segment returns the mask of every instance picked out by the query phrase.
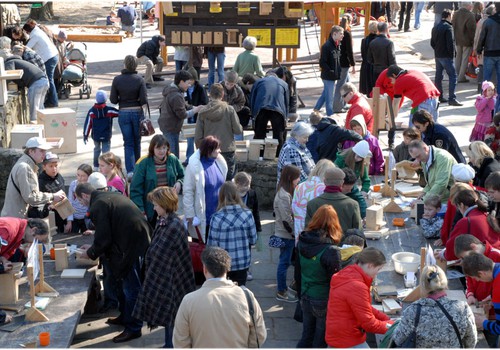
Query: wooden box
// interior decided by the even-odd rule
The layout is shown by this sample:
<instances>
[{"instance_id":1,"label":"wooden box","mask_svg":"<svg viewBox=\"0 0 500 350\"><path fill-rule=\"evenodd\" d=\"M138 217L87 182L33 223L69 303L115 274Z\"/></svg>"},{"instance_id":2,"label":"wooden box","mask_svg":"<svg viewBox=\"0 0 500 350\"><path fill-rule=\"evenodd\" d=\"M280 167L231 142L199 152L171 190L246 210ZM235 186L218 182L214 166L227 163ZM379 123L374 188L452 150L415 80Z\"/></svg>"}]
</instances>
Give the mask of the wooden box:
<instances>
[{"instance_id":1,"label":"wooden box","mask_svg":"<svg viewBox=\"0 0 500 350\"><path fill-rule=\"evenodd\" d=\"M285 17L290 18L301 18L303 15L304 11L303 2L297 1L291 1L289 2L285 2L284 7L284 13Z\"/></svg>"},{"instance_id":2,"label":"wooden box","mask_svg":"<svg viewBox=\"0 0 500 350\"><path fill-rule=\"evenodd\" d=\"M39 110L37 113L38 119L38 124L44 125L45 129L45 137L60 137L64 138L64 142L59 149L54 149L53 152L58 154L65 153L77 153L77 141L76 118L76 112L69 108L48 108L50 109Z\"/></svg>"},{"instance_id":3,"label":"wooden box","mask_svg":"<svg viewBox=\"0 0 500 350\"><path fill-rule=\"evenodd\" d=\"M10 134L11 144L10 148L19 149L23 149L26 143L26 141L32 137L44 137L44 125L22 124L16 124L12 129Z\"/></svg>"},{"instance_id":4,"label":"wooden box","mask_svg":"<svg viewBox=\"0 0 500 350\"><path fill-rule=\"evenodd\" d=\"M375 231L380 230L384 223L383 220L383 207L379 205L372 205L366 209L366 226L367 230L373 230Z\"/></svg>"},{"instance_id":5,"label":"wooden box","mask_svg":"<svg viewBox=\"0 0 500 350\"><path fill-rule=\"evenodd\" d=\"M237 160L240 161L248 161L249 151L249 141L247 140L243 140L241 141L235 141L236 150L235 151L235 155Z\"/></svg>"},{"instance_id":6,"label":"wooden box","mask_svg":"<svg viewBox=\"0 0 500 350\"><path fill-rule=\"evenodd\" d=\"M386 122L385 117L388 113L387 100L385 96L381 95L379 99L378 112L378 129L382 129L382 130L386 129ZM373 98L367 98L371 108L374 115L376 114L376 111L374 111L374 103Z\"/></svg>"},{"instance_id":7,"label":"wooden box","mask_svg":"<svg viewBox=\"0 0 500 350\"><path fill-rule=\"evenodd\" d=\"M0 275L0 304L14 304L18 301L19 291L19 280L16 275L17 274L10 271Z\"/></svg>"},{"instance_id":8,"label":"wooden box","mask_svg":"<svg viewBox=\"0 0 500 350\"><path fill-rule=\"evenodd\" d=\"M263 148L265 144L265 141L260 139L255 139L257 140L250 140L249 155L249 160L251 160L258 161L260 157L260 153Z\"/></svg>"},{"instance_id":9,"label":"wooden box","mask_svg":"<svg viewBox=\"0 0 500 350\"><path fill-rule=\"evenodd\" d=\"M276 157L276 152L278 147L279 141L275 139L266 139L265 142L265 147L264 152L263 159L268 160L274 160Z\"/></svg>"}]
</instances>

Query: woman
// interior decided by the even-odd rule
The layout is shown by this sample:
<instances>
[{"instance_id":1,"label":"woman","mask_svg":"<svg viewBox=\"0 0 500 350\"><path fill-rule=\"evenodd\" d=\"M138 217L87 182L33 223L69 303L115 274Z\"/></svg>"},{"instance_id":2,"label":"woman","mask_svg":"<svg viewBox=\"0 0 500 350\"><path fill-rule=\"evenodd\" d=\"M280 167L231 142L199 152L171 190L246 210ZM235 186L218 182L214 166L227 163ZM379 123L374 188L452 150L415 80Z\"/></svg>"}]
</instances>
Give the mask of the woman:
<instances>
[{"instance_id":1,"label":"woman","mask_svg":"<svg viewBox=\"0 0 500 350\"><path fill-rule=\"evenodd\" d=\"M247 36L243 41L242 45L245 51L239 54L234 65L233 70L237 73L239 77L243 77L247 73L257 76L261 78L265 75L258 55L254 53L254 51L257 45L257 39L252 36Z\"/></svg>"},{"instance_id":2,"label":"woman","mask_svg":"<svg viewBox=\"0 0 500 350\"><path fill-rule=\"evenodd\" d=\"M367 247L356 256L356 264L348 266L334 275L331 280L327 310L325 340L330 347L343 348L368 348L366 341L366 333L385 334L392 323L388 316L374 308L371 304L370 288L374 278L386 263L386 258L380 250L372 247Z\"/></svg>"},{"instance_id":3,"label":"woman","mask_svg":"<svg viewBox=\"0 0 500 350\"><path fill-rule=\"evenodd\" d=\"M495 159L500 160L500 112L494 115L493 120L493 124L486 130L485 135L484 142L491 148L495 155Z\"/></svg>"},{"instance_id":4,"label":"woman","mask_svg":"<svg viewBox=\"0 0 500 350\"><path fill-rule=\"evenodd\" d=\"M422 298L413 303L404 310L399 324L392 334L392 339L400 347L412 332L416 331L416 341L415 348L462 348L474 348L477 341L477 334L474 316L471 310L465 301L452 300L447 297L446 290L449 284L445 273L439 266L432 265L423 267L420 283ZM418 309L420 309L420 313L417 328L416 326ZM458 335L452 323L458 328Z\"/></svg>"},{"instance_id":5,"label":"woman","mask_svg":"<svg viewBox=\"0 0 500 350\"><path fill-rule=\"evenodd\" d=\"M500 161L496 160L493 152L484 142L480 141L473 141L469 146L470 164L474 167L476 171L476 175L474 179L473 185L478 186L484 188L486 179L491 173L496 171L500 171Z\"/></svg>"},{"instance_id":6,"label":"woman","mask_svg":"<svg viewBox=\"0 0 500 350\"><path fill-rule=\"evenodd\" d=\"M200 220L201 227L201 232L205 232L207 238L209 230L209 224L212 216L215 212L218 205L218 193L220 188L225 181L228 169L226 162L220 153L220 142L216 137L209 135L203 139L198 150L191 156L190 161L187 167L184 180L183 199L183 203L186 220L192 226L194 216Z\"/></svg>"},{"instance_id":7,"label":"woman","mask_svg":"<svg viewBox=\"0 0 500 350\"><path fill-rule=\"evenodd\" d=\"M132 316L147 323L149 328L153 329L159 326L165 327L165 348L173 348L172 338L176 314L183 297L187 294L195 290L195 284L190 252L188 242L188 233L180 218L175 213L178 209L178 197L176 191L172 188L164 186L155 189L148 194L148 200L152 202L158 217L157 223L153 234L151 243L145 257L144 264L145 275L141 290L138 296Z\"/></svg>"},{"instance_id":8,"label":"woman","mask_svg":"<svg viewBox=\"0 0 500 350\"><path fill-rule=\"evenodd\" d=\"M216 213L214 213L211 220L207 243L208 246L217 246L226 250L229 254L231 258L231 266L230 270L227 274L227 278L241 286L245 285L247 280L247 272L250 266L250 245L255 245L257 237L256 227L252 212L244 206L234 183L230 181L226 181L221 187L219 193L219 202Z\"/></svg>"},{"instance_id":9,"label":"woman","mask_svg":"<svg viewBox=\"0 0 500 350\"><path fill-rule=\"evenodd\" d=\"M184 169L178 158L174 155L170 153L170 146L165 136L161 134L157 134L151 140L148 151L148 156L140 161L136 166L134 176L130 188L130 198L145 214L151 225L154 226L156 222L156 216L151 202L147 200L148 193L158 187L165 186L173 187L177 194L181 193L184 176Z\"/></svg>"},{"instance_id":10,"label":"woman","mask_svg":"<svg viewBox=\"0 0 500 350\"><path fill-rule=\"evenodd\" d=\"M333 102L333 109L334 113L342 113L346 111L345 106L345 102L341 95L340 89L345 83L350 81L349 71L349 67L352 67L351 74L356 74L355 63L353 51L353 44L350 26L352 19L350 14L346 14L342 17L340 25L344 30L344 35L341 41L340 49L341 51L340 59L341 73L340 77L336 83Z\"/></svg>"},{"instance_id":11,"label":"woman","mask_svg":"<svg viewBox=\"0 0 500 350\"><path fill-rule=\"evenodd\" d=\"M372 78L373 72L372 74L373 66L368 62L367 55L370 42L377 37L377 21L370 21L368 25L369 34L361 40L361 52L362 62L360 70L359 83L359 91L364 94L368 96L371 92L375 83Z\"/></svg>"},{"instance_id":12,"label":"woman","mask_svg":"<svg viewBox=\"0 0 500 350\"><path fill-rule=\"evenodd\" d=\"M325 188L324 179L324 175L327 170L335 167L332 161L325 159L321 159L316 165L309 175L308 179L297 186L294 192L292 203L292 209L294 220L294 232L296 243L298 241L300 233L304 230L307 205L307 202L323 194Z\"/></svg>"},{"instance_id":13,"label":"woman","mask_svg":"<svg viewBox=\"0 0 500 350\"><path fill-rule=\"evenodd\" d=\"M277 181L279 184L282 170L285 166L291 164L297 166L300 170L300 182L305 181L314 167L315 163L309 150L307 149L306 144L310 135L315 131L310 124L303 122L296 122L291 131L291 136L284 144L279 154L277 166Z\"/></svg>"},{"instance_id":14,"label":"woman","mask_svg":"<svg viewBox=\"0 0 500 350\"><path fill-rule=\"evenodd\" d=\"M342 238L342 232L336 211L332 206L325 204L319 208L309 223L307 229L300 234L297 248L299 255L295 273L300 275L301 294L301 301L303 317L303 328L301 340L297 343L297 348L326 348L325 335L326 327L326 314L331 276L341 269L341 260L340 253L337 247Z\"/></svg>"},{"instance_id":15,"label":"woman","mask_svg":"<svg viewBox=\"0 0 500 350\"><path fill-rule=\"evenodd\" d=\"M143 107L148 103L146 86L143 78L137 74L137 64L136 57L131 55L127 55L124 60L124 68L121 72L121 74L113 79L110 96L111 103L119 105L119 113L118 120L123 138L124 143L125 165L128 179L131 180L133 175L135 164L140 157L141 149L140 121L144 118Z\"/></svg>"},{"instance_id":16,"label":"woman","mask_svg":"<svg viewBox=\"0 0 500 350\"><path fill-rule=\"evenodd\" d=\"M372 157L371 151L369 149L369 145L367 141L363 140L357 143L353 147L338 153L337 152L337 157L334 163L337 167L341 169L347 167L353 170L356 174L357 178L361 180L362 186L361 191L366 194L369 192L371 183L370 178L368 174L368 167L366 163L366 158Z\"/></svg>"},{"instance_id":17,"label":"woman","mask_svg":"<svg viewBox=\"0 0 500 350\"><path fill-rule=\"evenodd\" d=\"M286 165L283 169L274 200L273 206L275 214L275 229L274 236L282 242L277 270L277 288L276 299L280 301L291 302L297 302L297 298L288 295L287 290L288 290L286 280L288 268L291 264L292 253L295 246L295 238L293 232L293 218L291 204L294 190L299 181L301 172L299 168L293 165Z\"/></svg>"}]
</instances>

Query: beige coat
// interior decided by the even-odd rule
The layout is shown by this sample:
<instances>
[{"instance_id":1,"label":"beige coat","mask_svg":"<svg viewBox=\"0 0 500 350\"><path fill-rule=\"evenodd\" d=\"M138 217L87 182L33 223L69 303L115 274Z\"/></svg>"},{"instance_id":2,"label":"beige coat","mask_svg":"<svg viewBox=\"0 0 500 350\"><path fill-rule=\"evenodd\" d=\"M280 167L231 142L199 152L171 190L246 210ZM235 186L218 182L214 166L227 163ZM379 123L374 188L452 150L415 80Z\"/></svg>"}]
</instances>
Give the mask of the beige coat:
<instances>
[{"instance_id":1,"label":"beige coat","mask_svg":"<svg viewBox=\"0 0 500 350\"><path fill-rule=\"evenodd\" d=\"M47 193L39 191L38 175L38 167L30 156L23 154L18 160L11 170L7 184L4 206L1 213L1 217L12 217L25 218L28 206L28 204L34 206L40 206L52 201L55 196L51 193ZM14 185L13 178L18 189Z\"/></svg>"},{"instance_id":2,"label":"beige coat","mask_svg":"<svg viewBox=\"0 0 500 350\"><path fill-rule=\"evenodd\" d=\"M198 291L187 294L182 301L177 313L173 335L173 342L174 348L257 348L256 338L258 337L260 346L262 346L267 336L262 310L254 296L250 291L254 309L255 328L253 324L249 312L247 300L243 290L232 282L227 280L208 279Z\"/></svg>"},{"instance_id":3,"label":"beige coat","mask_svg":"<svg viewBox=\"0 0 500 350\"><path fill-rule=\"evenodd\" d=\"M273 205L273 207L275 214L275 230L274 234L280 238L291 239L296 239L293 232L288 232L284 226L283 222L287 222L293 230L294 224L291 202L292 202L292 196L282 188L281 188L276 194Z\"/></svg>"}]
</instances>

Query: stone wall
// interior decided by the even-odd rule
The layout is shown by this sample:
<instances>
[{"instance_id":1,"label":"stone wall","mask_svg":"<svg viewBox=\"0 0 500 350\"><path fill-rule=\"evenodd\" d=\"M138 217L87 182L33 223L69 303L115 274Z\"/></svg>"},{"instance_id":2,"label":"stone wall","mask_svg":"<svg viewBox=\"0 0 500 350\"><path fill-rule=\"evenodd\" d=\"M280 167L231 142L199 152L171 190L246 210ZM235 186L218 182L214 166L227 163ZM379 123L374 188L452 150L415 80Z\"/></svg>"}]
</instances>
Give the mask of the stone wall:
<instances>
[{"instance_id":1,"label":"stone wall","mask_svg":"<svg viewBox=\"0 0 500 350\"><path fill-rule=\"evenodd\" d=\"M272 210L274 198L275 197L277 181L277 161L266 161L257 161L237 162L237 171L244 171L248 173L252 176L252 183L251 187L256 191L259 203L259 208L263 210Z\"/></svg>"},{"instance_id":2,"label":"stone wall","mask_svg":"<svg viewBox=\"0 0 500 350\"><path fill-rule=\"evenodd\" d=\"M0 106L0 147L6 148L10 146L10 133L14 125L19 124L29 124L29 111L26 92L24 88L22 91L9 91L7 103L3 106Z\"/></svg>"},{"instance_id":3,"label":"stone wall","mask_svg":"<svg viewBox=\"0 0 500 350\"><path fill-rule=\"evenodd\" d=\"M0 208L4 207L3 206L7 184L10 174L11 169L23 153L21 151L12 149L0 148Z\"/></svg>"}]
</instances>

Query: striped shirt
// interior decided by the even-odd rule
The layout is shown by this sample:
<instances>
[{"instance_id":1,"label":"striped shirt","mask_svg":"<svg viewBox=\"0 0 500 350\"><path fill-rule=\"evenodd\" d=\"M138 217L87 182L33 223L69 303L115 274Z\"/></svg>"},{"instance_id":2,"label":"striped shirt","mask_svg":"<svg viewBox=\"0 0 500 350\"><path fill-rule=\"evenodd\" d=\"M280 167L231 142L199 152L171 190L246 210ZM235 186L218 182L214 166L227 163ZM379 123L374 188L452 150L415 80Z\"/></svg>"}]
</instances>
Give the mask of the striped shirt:
<instances>
[{"instance_id":1,"label":"striped shirt","mask_svg":"<svg viewBox=\"0 0 500 350\"><path fill-rule=\"evenodd\" d=\"M154 161L156 174L157 176L157 187L163 186L167 186L168 184L167 175L166 158L161 162Z\"/></svg>"}]
</instances>

